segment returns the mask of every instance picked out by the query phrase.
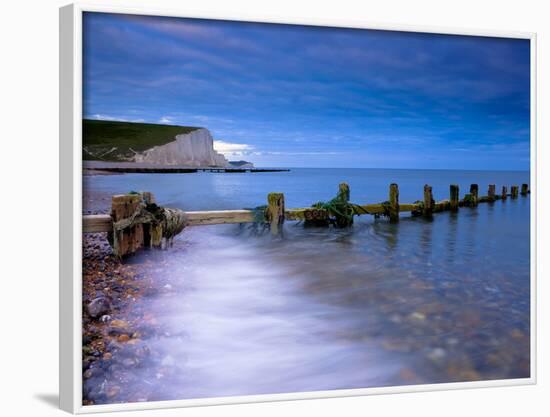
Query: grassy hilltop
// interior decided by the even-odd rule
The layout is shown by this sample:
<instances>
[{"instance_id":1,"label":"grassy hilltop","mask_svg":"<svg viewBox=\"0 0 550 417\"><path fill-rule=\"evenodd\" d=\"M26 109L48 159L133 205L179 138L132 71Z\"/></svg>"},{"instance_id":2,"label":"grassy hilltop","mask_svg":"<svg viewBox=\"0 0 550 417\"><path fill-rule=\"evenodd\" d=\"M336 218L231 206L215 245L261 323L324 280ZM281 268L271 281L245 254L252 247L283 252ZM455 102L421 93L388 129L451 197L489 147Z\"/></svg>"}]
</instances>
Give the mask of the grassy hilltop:
<instances>
[{"instance_id":1,"label":"grassy hilltop","mask_svg":"<svg viewBox=\"0 0 550 417\"><path fill-rule=\"evenodd\" d=\"M176 135L188 133L199 128L197 127L191 127L128 122L95 120L83 119L83 160L124 161L128 161L134 156L136 152L142 152L150 148L168 143L174 141Z\"/></svg>"}]
</instances>

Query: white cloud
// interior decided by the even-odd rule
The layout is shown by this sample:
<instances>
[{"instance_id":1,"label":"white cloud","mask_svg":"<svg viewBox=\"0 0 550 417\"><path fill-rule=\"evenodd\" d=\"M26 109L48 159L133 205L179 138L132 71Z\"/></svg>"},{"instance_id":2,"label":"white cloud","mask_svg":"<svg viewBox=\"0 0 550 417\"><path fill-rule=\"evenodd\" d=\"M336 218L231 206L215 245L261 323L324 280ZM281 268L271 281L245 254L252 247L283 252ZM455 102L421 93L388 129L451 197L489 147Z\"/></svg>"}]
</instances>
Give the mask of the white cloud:
<instances>
[{"instance_id":1,"label":"white cloud","mask_svg":"<svg viewBox=\"0 0 550 417\"><path fill-rule=\"evenodd\" d=\"M170 124L174 123L173 118L172 118L168 116L164 116L160 118L158 122L162 124Z\"/></svg>"},{"instance_id":2,"label":"white cloud","mask_svg":"<svg viewBox=\"0 0 550 417\"><path fill-rule=\"evenodd\" d=\"M124 121L124 119L116 118L111 116L100 114L95 114L91 117L94 119L99 120L114 121L121 120L119 121Z\"/></svg>"},{"instance_id":3,"label":"white cloud","mask_svg":"<svg viewBox=\"0 0 550 417\"><path fill-rule=\"evenodd\" d=\"M111 116L102 114L94 114L90 116L91 119L107 121L113 121L130 122L139 123L143 123L146 121L143 119L131 119L131 118Z\"/></svg>"},{"instance_id":4,"label":"white cloud","mask_svg":"<svg viewBox=\"0 0 550 417\"><path fill-rule=\"evenodd\" d=\"M218 152L226 156L241 156L250 154L254 148L254 147L248 144L232 143L219 140L214 140L214 149Z\"/></svg>"}]
</instances>

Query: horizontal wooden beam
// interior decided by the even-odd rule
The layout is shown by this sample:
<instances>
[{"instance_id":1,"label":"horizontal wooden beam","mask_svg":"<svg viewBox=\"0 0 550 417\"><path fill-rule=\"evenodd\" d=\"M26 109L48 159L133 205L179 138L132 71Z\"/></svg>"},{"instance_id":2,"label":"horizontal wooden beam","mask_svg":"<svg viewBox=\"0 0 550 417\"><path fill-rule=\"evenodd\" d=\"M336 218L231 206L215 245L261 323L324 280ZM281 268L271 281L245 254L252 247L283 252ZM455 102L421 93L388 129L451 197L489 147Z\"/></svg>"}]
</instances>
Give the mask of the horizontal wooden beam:
<instances>
[{"instance_id":1,"label":"horizontal wooden beam","mask_svg":"<svg viewBox=\"0 0 550 417\"><path fill-rule=\"evenodd\" d=\"M222 211L194 211L184 212L187 219L187 224L191 226L219 224L246 223L254 221L254 211L250 210L226 210Z\"/></svg>"},{"instance_id":2,"label":"horizontal wooden beam","mask_svg":"<svg viewBox=\"0 0 550 417\"><path fill-rule=\"evenodd\" d=\"M187 225L192 226L219 224L245 223L254 222L254 212L251 210L225 210L223 211L194 211L184 212L187 219ZM112 223L113 221L110 215L104 214L100 215L87 215L83 216L83 232L88 233L109 232L113 230Z\"/></svg>"},{"instance_id":3,"label":"horizontal wooden beam","mask_svg":"<svg viewBox=\"0 0 550 417\"><path fill-rule=\"evenodd\" d=\"M111 216L106 214L101 214L97 215L83 215L83 233L90 233L109 232L113 230L113 220Z\"/></svg>"}]
</instances>

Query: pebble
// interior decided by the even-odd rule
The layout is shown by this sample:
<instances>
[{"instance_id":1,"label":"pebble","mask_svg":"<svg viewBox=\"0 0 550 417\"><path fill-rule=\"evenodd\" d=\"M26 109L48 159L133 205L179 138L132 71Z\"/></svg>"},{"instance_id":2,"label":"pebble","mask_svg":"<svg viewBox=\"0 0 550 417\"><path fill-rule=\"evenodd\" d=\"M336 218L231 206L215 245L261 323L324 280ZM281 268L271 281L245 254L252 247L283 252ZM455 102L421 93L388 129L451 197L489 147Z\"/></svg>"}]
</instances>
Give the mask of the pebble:
<instances>
[{"instance_id":1,"label":"pebble","mask_svg":"<svg viewBox=\"0 0 550 417\"><path fill-rule=\"evenodd\" d=\"M126 334L122 334L117 337L118 342L124 343L130 340L130 337Z\"/></svg>"},{"instance_id":2,"label":"pebble","mask_svg":"<svg viewBox=\"0 0 550 417\"><path fill-rule=\"evenodd\" d=\"M116 319L111 321L111 327L115 328L124 329L128 328L128 324L127 322L123 320Z\"/></svg>"},{"instance_id":3,"label":"pebble","mask_svg":"<svg viewBox=\"0 0 550 417\"><path fill-rule=\"evenodd\" d=\"M93 299L87 306L87 311L90 316L94 318L101 316L110 311L111 305L108 299L104 296L100 296Z\"/></svg>"},{"instance_id":4,"label":"pebble","mask_svg":"<svg viewBox=\"0 0 550 417\"><path fill-rule=\"evenodd\" d=\"M120 387L116 385L112 385L106 389L105 394L106 394L108 398L112 398L119 394L121 390L121 388Z\"/></svg>"},{"instance_id":5,"label":"pebble","mask_svg":"<svg viewBox=\"0 0 550 417\"><path fill-rule=\"evenodd\" d=\"M102 317L101 315L100 321L105 323L106 322L110 321L111 320L111 316L109 315L103 315Z\"/></svg>"}]
</instances>

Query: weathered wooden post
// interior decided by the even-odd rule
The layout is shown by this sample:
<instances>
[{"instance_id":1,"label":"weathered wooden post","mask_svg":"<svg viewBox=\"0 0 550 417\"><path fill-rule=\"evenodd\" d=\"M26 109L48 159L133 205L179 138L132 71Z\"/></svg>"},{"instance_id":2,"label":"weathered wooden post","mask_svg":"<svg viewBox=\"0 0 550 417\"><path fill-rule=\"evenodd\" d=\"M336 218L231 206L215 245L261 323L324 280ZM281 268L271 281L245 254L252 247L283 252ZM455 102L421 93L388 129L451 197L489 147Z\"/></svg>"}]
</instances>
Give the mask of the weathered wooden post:
<instances>
[{"instance_id":1,"label":"weathered wooden post","mask_svg":"<svg viewBox=\"0 0 550 417\"><path fill-rule=\"evenodd\" d=\"M344 213L347 214L343 216L336 215L335 218L336 222L336 226L341 228L351 226L353 223L353 217L351 213ZM345 203L349 202L350 196L350 186L346 183L339 183L338 197L341 201Z\"/></svg>"},{"instance_id":2,"label":"weathered wooden post","mask_svg":"<svg viewBox=\"0 0 550 417\"><path fill-rule=\"evenodd\" d=\"M502 200L506 200L508 195L508 193L507 186L502 186L502 190L501 197Z\"/></svg>"},{"instance_id":3,"label":"weathered wooden post","mask_svg":"<svg viewBox=\"0 0 550 417\"><path fill-rule=\"evenodd\" d=\"M522 184L521 189L521 195L523 196L527 196L529 190L528 185L529 184Z\"/></svg>"},{"instance_id":4,"label":"weathered wooden post","mask_svg":"<svg viewBox=\"0 0 550 417\"><path fill-rule=\"evenodd\" d=\"M143 224L135 224L120 230L116 227L118 222L131 218L137 210L139 210L144 198L143 194L136 193L121 195L114 195L112 199L111 216L113 220L114 229L111 238L114 255L121 257L134 253L144 246L144 231ZM149 195L145 198L152 198L152 195Z\"/></svg>"},{"instance_id":5,"label":"weathered wooden post","mask_svg":"<svg viewBox=\"0 0 550 417\"><path fill-rule=\"evenodd\" d=\"M459 205L459 185L455 184L451 184L453 185L450 185L450 210L454 212L458 211Z\"/></svg>"},{"instance_id":6,"label":"weathered wooden post","mask_svg":"<svg viewBox=\"0 0 550 417\"><path fill-rule=\"evenodd\" d=\"M517 199L518 197L518 187L517 185L513 185L512 187L511 185L511 198L513 199Z\"/></svg>"},{"instance_id":7,"label":"weathered wooden post","mask_svg":"<svg viewBox=\"0 0 550 417\"><path fill-rule=\"evenodd\" d=\"M432 192L432 187L426 184L424 187L424 191L423 212L423 216L427 218L431 218L432 217L434 202Z\"/></svg>"},{"instance_id":8,"label":"weathered wooden post","mask_svg":"<svg viewBox=\"0 0 550 417\"><path fill-rule=\"evenodd\" d=\"M269 193L267 200L268 200L267 215L268 220L271 225L271 231L272 235L278 235L284 222L285 206L283 193Z\"/></svg>"},{"instance_id":9,"label":"weathered wooden post","mask_svg":"<svg viewBox=\"0 0 550 417\"><path fill-rule=\"evenodd\" d=\"M478 205L479 197L479 192L478 194L479 189L478 184L471 184L470 189L470 194L472 198L471 206L476 206Z\"/></svg>"},{"instance_id":10,"label":"weathered wooden post","mask_svg":"<svg viewBox=\"0 0 550 417\"><path fill-rule=\"evenodd\" d=\"M389 188L389 218L391 223L397 223L399 220L399 193L398 184L392 183Z\"/></svg>"},{"instance_id":11,"label":"weathered wooden post","mask_svg":"<svg viewBox=\"0 0 550 417\"><path fill-rule=\"evenodd\" d=\"M348 202L350 199L350 188L348 184L346 183L340 183L339 185L339 189L338 194L344 201Z\"/></svg>"},{"instance_id":12,"label":"weathered wooden post","mask_svg":"<svg viewBox=\"0 0 550 417\"><path fill-rule=\"evenodd\" d=\"M494 184L490 184L488 187L488 201L490 202L494 202L496 198L496 185Z\"/></svg>"}]
</instances>

